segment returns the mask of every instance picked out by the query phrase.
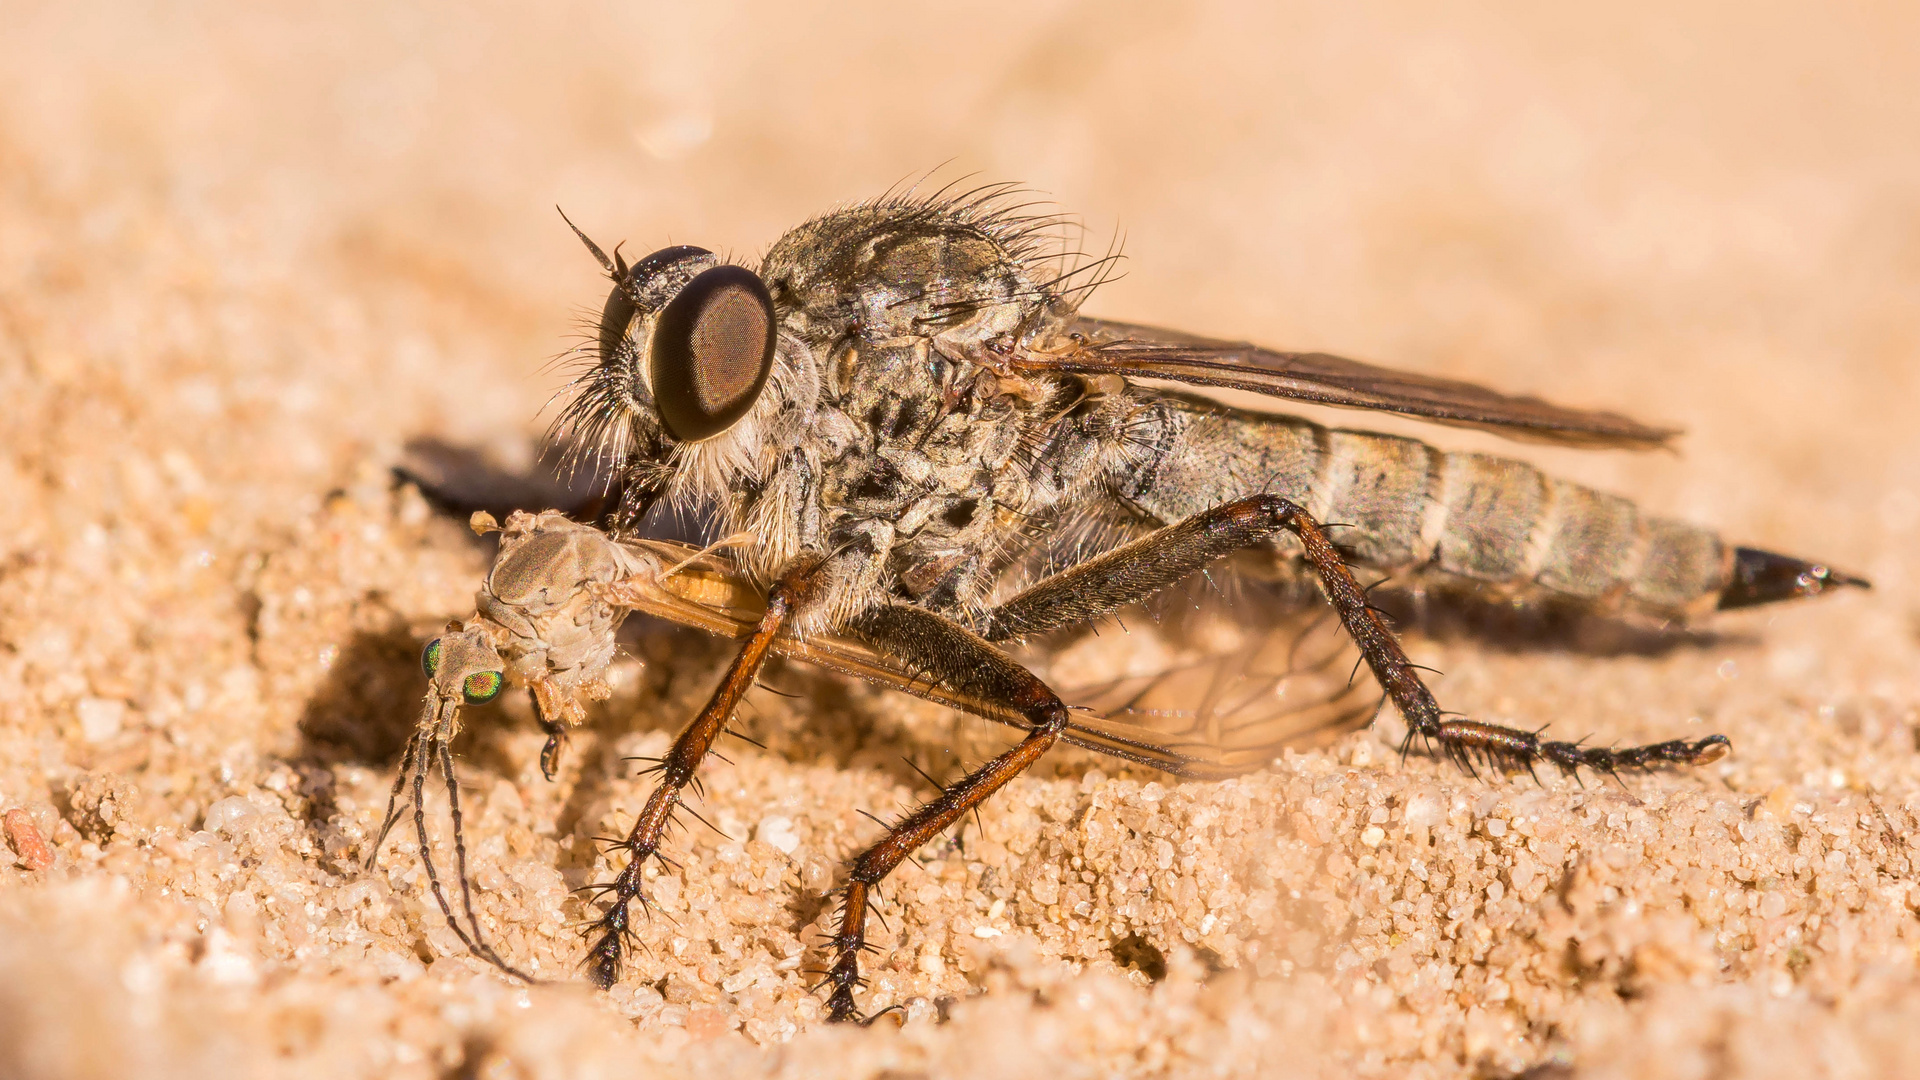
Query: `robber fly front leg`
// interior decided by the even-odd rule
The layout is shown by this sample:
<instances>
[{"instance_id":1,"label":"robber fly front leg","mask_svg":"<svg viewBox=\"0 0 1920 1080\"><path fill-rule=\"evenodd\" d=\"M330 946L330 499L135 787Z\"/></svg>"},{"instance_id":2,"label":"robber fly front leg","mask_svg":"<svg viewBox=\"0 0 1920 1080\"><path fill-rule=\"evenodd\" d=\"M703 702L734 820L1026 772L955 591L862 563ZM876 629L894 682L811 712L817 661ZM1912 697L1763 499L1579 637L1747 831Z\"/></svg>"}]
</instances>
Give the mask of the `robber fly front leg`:
<instances>
[{"instance_id":1,"label":"robber fly front leg","mask_svg":"<svg viewBox=\"0 0 1920 1080\"><path fill-rule=\"evenodd\" d=\"M596 939L590 950L590 977L600 988L608 988L618 980L628 929L628 906L635 899L647 902L641 891L642 872L648 859L657 857L668 826L698 768L729 721L745 692L752 687L775 639L798 610L814 599L820 582L820 563L812 558L797 561L782 572L769 590L765 612L706 706L685 729L654 769L661 777L627 838L618 845L627 851L630 859L613 882L603 887L610 896L608 908L587 932Z\"/></svg>"},{"instance_id":2,"label":"robber fly front leg","mask_svg":"<svg viewBox=\"0 0 1920 1080\"><path fill-rule=\"evenodd\" d=\"M1409 725L1409 740L1418 737L1471 772L1474 757L1497 767L1530 769L1542 759L1570 773L1583 767L1605 773L1664 764L1702 765L1722 757L1731 745L1719 734L1696 741L1676 740L1639 747L1611 749L1543 739L1538 734L1465 719L1446 719L1406 654L1320 526L1303 508L1277 495L1259 494L1223 504L1040 582L979 619L975 627L988 640L1010 640L1089 620L1141 599L1238 550L1264 545L1284 531L1298 538L1323 589L1381 685Z\"/></svg>"}]
</instances>

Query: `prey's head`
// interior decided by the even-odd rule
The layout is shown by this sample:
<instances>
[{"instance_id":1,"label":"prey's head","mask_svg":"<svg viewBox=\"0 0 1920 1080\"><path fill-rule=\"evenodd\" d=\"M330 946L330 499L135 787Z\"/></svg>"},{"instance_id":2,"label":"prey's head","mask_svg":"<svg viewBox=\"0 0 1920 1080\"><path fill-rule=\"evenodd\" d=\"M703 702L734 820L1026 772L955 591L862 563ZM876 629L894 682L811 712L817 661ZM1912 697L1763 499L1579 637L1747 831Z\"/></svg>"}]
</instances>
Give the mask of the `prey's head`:
<instances>
[{"instance_id":1,"label":"prey's head","mask_svg":"<svg viewBox=\"0 0 1920 1080\"><path fill-rule=\"evenodd\" d=\"M449 626L446 633L430 642L423 651L422 667L431 684L430 695L447 704L485 705L497 698L505 684L505 665L488 636L479 626L463 629L456 623Z\"/></svg>"},{"instance_id":2,"label":"prey's head","mask_svg":"<svg viewBox=\"0 0 1920 1080\"><path fill-rule=\"evenodd\" d=\"M669 461L683 470L686 460L712 456L753 413L775 371L778 328L772 294L753 270L721 262L712 252L693 246L666 247L629 266L616 249L612 258L574 226L574 230L613 280L600 316L593 365L572 384L573 397L554 425L553 436L568 443L569 456L594 455L617 470L645 463L660 467L654 486L667 486Z\"/></svg>"}]
</instances>

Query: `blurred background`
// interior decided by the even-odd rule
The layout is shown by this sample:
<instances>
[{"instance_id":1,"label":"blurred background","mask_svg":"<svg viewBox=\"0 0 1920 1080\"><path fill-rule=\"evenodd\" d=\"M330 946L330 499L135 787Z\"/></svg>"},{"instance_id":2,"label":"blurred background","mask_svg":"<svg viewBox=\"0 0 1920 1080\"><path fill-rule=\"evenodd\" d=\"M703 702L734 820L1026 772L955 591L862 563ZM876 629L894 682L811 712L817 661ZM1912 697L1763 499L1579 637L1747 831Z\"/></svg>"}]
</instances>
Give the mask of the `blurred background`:
<instances>
[{"instance_id":1,"label":"blurred background","mask_svg":"<svg viewBox=\"0 0 1920 1080\"><path fill-rule=\"evenodd\" d=\"M1688 458L1767 459L1720 474L1645 463L1570 464L1616 486L1652 484L1664 508L1763 528L1788 547L1915 516L1920 464L1845 443L1916 396L1912 302L1920 240L1920 99L1912 91L1920 17L1903 4L1634 3L1575 8L1526 4L883 4L219 5L14 2L0 49L0 141L7 193L0 270L12 293L91 273L111 276L113 296L87 296L94 319L14 331L14 351L133 371L166 351L189 354L224 406L327 409L327 420L274 425L290 465L336 470L340 436L386 443L406 430L474 441L527 431L558 378L541 365L567 345L604 287L552 208L559 203L594 236L641 252L683 241L751 257L804 217L926 175L1021 180L1085 222L1092 247L1123 236L1126 276L1098 292L1089 311L1291 347L1322 348L1688 425ZM224 328L142 325L108 346L110 308L169 294L167 320L189 324L198 305L232 308L236 288L274 299ZM1842 463L1867 491L1908 490L1890 509L1828 490ZM1792 507L1828 523L1802 539L1768 492L1797 479ZM1858 565L1876 546L1840 551Z\"/></svg>"},{"instance_id":2,"label":"blurred background","mask_svg":"<svg viewBox=\"0 0 1920 1080\"><path fill-rule=\"evenodd\" d=\"M1920 396L1920 6L1897 2L1311 3L166 3L0 0L0 649L0 804L30 807L80 884L7 898L0 936L0 1073L217 1075L220 1038L182 971L241 995L250 987L170 881L113 891L158 865L151 829L193 834L212 800L335 783L331 765L287 779L305 709L329 686L347 713L414 698L420 628L467 610L482 553L391 494L389 470L412 440L436 439L527 471L562 354L600 309L607 283L553 209L630 255L687 242L750 259L808 216L922 177L1021 181L1085 222L1090 249L1123 239L1125 271L1085 305L1092 314L1347 355L1686 426L1679 454L1573 454L1427 428L1436 442L1509 451L1769 548L1821 557L1875 579L1876 593L1730 619L1731 645L1631 663L1449 651L1449 704L1633 737L1712 717L1733 733L1741 791L1802 782L1845 802L1847 780L1911 763L1920 437L1909 417ZM332 952L296 945L299 901L264 918L287 974L275 1000L335 1017L260 1035L259 1046L372 1046L339 1017L441 1016L439 999L371 977L364 997L326 998ZM1368 997L1343 1061L1439 1061L1442 1075L1494 1047L1515 1067L1540 1061L1543 1033L1572 1031L1555 983L1528 1007L1531 1027L1482 1038L1450 1014L1378 1051L1390 997ZM461 766L496 781L489 812L555 816L550 788L527 781L538 734L521 730L506 751ZM1774 923L1814 941L1823 1002L1849 993L1861 924L1795 910ZM1913 1001L1897 872L1867 908L1901 975L1891 1000ZM1678 1014L1600 990L1610 1052L1632 1060L1643 1026ZM387 755L376 745L336 773L354 814L383 797ZM585 1032L606 1018L543 998L540 1025ZM245 887L268 896L272 868L318 875L289 842ZM1781 997L1777 1040L1825 1006ZM1757 977L1729 992L1729 1016L1776 992ZM467 1028L421 1019L442 1046L452 1069ZM1639 970L1687 995L1690 975L1670 965ZM1675 1020L1666 1047L1720 1037ZM1912 779L1874 781L1915 806ZM1689 1059L1645 1050L1649 1072ZM1414 430L1351 412L1340 423ZM894 782L848 769L848 787ZM754 768L805 771L777 755Z\"/></svg>"}]
</instances>

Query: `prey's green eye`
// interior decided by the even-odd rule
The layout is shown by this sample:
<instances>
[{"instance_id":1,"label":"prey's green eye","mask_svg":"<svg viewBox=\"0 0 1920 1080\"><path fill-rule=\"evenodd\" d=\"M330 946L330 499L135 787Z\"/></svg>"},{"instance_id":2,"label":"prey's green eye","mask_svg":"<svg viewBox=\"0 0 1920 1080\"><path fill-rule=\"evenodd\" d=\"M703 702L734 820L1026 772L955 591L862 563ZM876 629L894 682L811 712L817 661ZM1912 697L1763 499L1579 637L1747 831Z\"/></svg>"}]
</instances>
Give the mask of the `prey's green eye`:
<instances>
[{"instance_id":1,"label":"prey's green eye","mask_svg":"<svg viewBox=\"0 0 1920 1080\"><path fill-rule=\"evenodd\" d=\"M470 705L483 705L497 697L503 688L504 680L502 672L477 672L467 676L463 683L462 688L465 701Z\"/></svg>"},{"instance_id":2,"label":"prey's green eye","mask_svg":"<svg viewBox=\"0 0 1920 1080\"><path fill-rule=\"evenodd\" d=\"M442 643L440 639L435 639L426 646L422 656L422 668L429 679L434 678L441 659Z\"/></svg>"}]
</instances>

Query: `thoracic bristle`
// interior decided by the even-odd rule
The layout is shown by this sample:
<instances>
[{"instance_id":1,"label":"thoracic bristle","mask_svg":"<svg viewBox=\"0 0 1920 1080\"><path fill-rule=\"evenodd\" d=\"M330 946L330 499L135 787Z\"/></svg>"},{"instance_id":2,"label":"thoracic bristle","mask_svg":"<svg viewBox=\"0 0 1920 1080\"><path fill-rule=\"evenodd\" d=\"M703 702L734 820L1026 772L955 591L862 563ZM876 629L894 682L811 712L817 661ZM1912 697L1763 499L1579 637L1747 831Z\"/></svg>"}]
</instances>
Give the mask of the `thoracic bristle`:
<instances>
[{"instance_id":1,"label":"thoracic bristle","mask_svg":"<svg viewBox=\"0 0 1920 1080\"><path fill-rule=\"evenodd\" d=\"M1731 580L1721 595L1718 607L1722 610L1745 607L1818 594L1842 586L1871 587L1866 580L1838 572L1823 564L1757 549L1741 547L1736 550Z\"/></svg>"}]
</instances>

